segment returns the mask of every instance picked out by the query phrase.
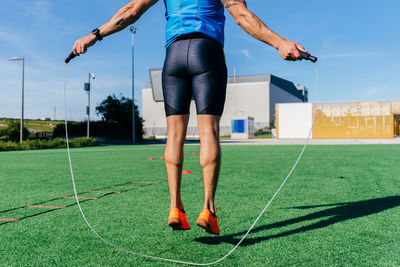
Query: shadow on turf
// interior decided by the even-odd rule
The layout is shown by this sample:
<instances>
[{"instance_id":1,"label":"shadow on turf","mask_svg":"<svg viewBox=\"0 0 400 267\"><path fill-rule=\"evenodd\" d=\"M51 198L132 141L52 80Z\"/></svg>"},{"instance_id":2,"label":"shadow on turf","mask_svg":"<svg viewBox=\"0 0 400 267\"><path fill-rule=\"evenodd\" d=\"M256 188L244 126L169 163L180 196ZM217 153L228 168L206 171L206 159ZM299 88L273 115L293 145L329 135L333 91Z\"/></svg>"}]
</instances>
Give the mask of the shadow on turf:
<instances>
[{"instance_id":1,"label":"shadow on turf","mask_svg":"<svg viewBox=\"0 0 400 267\"><path fill-rule=\"evenodd\" d=\"M400 206L400 196L388 196L390 197L379 198L354 202L339 203L323 205L306 206L290 207L293 209L303 209L303 210L315 208L328 207L327 209L311 213L307 215L295 218L261 226L254 228L251 233L261 232L276 228L283 227L298 223L319 219L319 221L311 224L277 234L251 238L251 235L242 242L241 246L247 246L256 244L270 239L288 236L294 234L301 233L322 228L344 221L354 219L382 212L383 211ZM195 241L206 244L213 245L224 243L229 243L236 245L238 242L247 231L248 230L230 235L196 238Z\"/></svg>"}]
</instances>

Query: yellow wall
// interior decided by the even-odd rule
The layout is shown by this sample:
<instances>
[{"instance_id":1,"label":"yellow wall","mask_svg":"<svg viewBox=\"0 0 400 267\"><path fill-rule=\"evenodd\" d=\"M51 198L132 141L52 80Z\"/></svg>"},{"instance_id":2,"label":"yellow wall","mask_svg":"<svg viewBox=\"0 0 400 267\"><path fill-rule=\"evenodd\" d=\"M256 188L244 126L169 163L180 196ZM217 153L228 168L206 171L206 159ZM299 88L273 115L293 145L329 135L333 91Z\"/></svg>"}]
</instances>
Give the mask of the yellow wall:
<instances>
[{"instance_id":1,"label":"yellow wall","mask_svg":"<svg viewBox=\"0 0 400 267\"><path fill-rule=\"evenodd\" d=\"M400 101L392 102L370 102L348 103L315 104L316 114L313 130L313 138L320 139L335 138L393 138L395 134L394 123L394 114L400 114Z\"/></svg>"}]
</instances>

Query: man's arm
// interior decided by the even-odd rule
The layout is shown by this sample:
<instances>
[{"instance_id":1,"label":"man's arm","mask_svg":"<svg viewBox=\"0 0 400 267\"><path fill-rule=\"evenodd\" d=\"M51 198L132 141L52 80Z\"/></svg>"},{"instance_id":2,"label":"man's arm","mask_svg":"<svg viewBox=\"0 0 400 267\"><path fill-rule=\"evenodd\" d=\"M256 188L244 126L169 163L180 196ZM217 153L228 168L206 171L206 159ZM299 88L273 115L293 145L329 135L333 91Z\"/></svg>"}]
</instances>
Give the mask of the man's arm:
<instances>
[{"instance_id":1,"label":"man's arm","mask_svg":"<svg viewBox=\"0 0 400 267\"><path fill-rule=\"evenodd\" d=\"M132 24L136 22L149 8L155 4L159 0L134 0L129 3L120 9L108 22L103 25L99 27L101 37L104 37L120 31ZM77 55L85 53L87 50L87 48L95 44L97 40L96 36L94 34L90 34L76 41L73 50L74 54Z\"/></svg>"},{"instance_id":2,"label":"man's arm","mask_svg":"<svg viewBox=\"0 0 400 267\"><path fill-rule=\"evenodd\" d=\"M255 38L259 40L272 46L278 50L282 58L286 60L294 60L301 59L300 52L299 54L298 49L306 51L302 46L295 42L289 41L285 39L270 29L254 14L248 10L245 0L220 0L233 17L238 25Z\"/></svg>"}]
</instances>

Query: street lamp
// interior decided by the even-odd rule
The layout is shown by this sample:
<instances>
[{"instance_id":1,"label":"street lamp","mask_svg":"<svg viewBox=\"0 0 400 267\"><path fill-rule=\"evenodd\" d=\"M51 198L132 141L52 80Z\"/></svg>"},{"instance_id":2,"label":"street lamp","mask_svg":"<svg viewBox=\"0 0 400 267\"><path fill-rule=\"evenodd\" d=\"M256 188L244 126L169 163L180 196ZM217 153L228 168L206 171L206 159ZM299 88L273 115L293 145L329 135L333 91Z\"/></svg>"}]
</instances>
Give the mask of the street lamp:
<instances>
[{"instance_id":1,"label":"street lamp","mask_svg":"<svg viewBox=\"0 0 400 267\"><path fill-rule=\"evenodd\" d=\"M23 134L24 116L24 57L12 57L8 59L12 61L22 61L22 107L21 112L20 129L20 143L22 143L23 139Z\"/></svg>"},{"instance_id":2,"label":"street lamp","mask_svg":"<svg viewBox=\"0 0 400 267\"><path fill-rule=\"evenodd\" d=\"M132 38L132 143L135 144L135 100L134 95L135 97L134 90L134 34L135 34L137 30L135 27L131 26L129 30L130 30Z\"/></svg>"},{"instance_id":3,"label":"street lamp","mask_svg":"<svg viewBox=\"0 0 400 267\"><path fill-rule=\"evenodd\" d=\"M95 79L95 74L93 73L89 73L88 83L85 83L84 88L85 92L86 90L88 94L88 105L86 111L88 117L87 124L87 138L91 137L90 136L90 92L91 88L90 83L91 79Z\"/></svg>"}]
</instances>

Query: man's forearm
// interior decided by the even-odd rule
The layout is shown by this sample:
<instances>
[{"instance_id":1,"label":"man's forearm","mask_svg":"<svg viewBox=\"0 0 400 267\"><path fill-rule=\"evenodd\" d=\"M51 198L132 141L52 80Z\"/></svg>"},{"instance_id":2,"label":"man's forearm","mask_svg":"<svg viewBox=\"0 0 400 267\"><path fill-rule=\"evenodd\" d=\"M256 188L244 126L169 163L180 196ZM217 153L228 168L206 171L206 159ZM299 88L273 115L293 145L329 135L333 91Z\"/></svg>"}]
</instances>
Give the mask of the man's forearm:
<instances>
[{"instance_id":1,"label":"man's forearm","mask_svg":"<svg viewBox=\"0 0 400 267\"><path fill-rule=\"evenodd\" d=\"M135 11L136 1L133 1L128 4L120 9L108 22L99 27L100 33L102 37L104 37L120 31L122 30L133 23L139 19L139 17Z\"/></svg>"},{"instance_id":2,"label":"man's forearm","mask_svg":"<svg viewBox=\"0 0 400 267\"><path fill-rule=\"evenodd\" d=\"M236 20L239 26L241 26L244 30L255 38L276 48L278 48L279 44L285 39L274 32L265 25L259 18L246 8L242 8L244 9L239 11L240 13Z\"/></svg>"},{"instance_id":3,"label":"man's forearm","mask_svg":"<svg viewBox=\"0 0 400 267\"><path fill-rule=\"evenodd\" d=\"M297 60L301 59L301 54L300 56L299 50L306 51L301 45L295 42L289 41L285 39L270 29L254 14L248 10L245 0L220 0L225 7L231 14L234 18L238 25L240 25L244 30L255 38L276 48L279 52L281 57L286 60Z\"/></svg>"},{"instance_id":4,"label":"man's forearm","mask_svg":"<svg viewBox=\"0 0 400 267\"><path fill-rule=\"evenodd\" d=\"M153 5L159 0L133 0L118 11L108 22L103 25L99 27L99 32L101 37L104 37L114 33L122 30L133 23L137 21L141 16L144 13ZM98 39L95 34L90 34L77 40L73 48L74 55L79 55L85 53L88 47L90 47L95 44Z\"/></svg>"},{"instance_id":5,"label":"man's forearm","mask_svg":"<svg viewBox=\"0 0 400 267\"><path fill-rule=\"evenodd\" d=\"M99 28L101 36L104 37L120 31L124 29L128 26L136 22L141 16L144 13L154 4L159 0L133 0L128 4L121 8L108 22L101 26Z\"/></svg>"}]
</instances>

